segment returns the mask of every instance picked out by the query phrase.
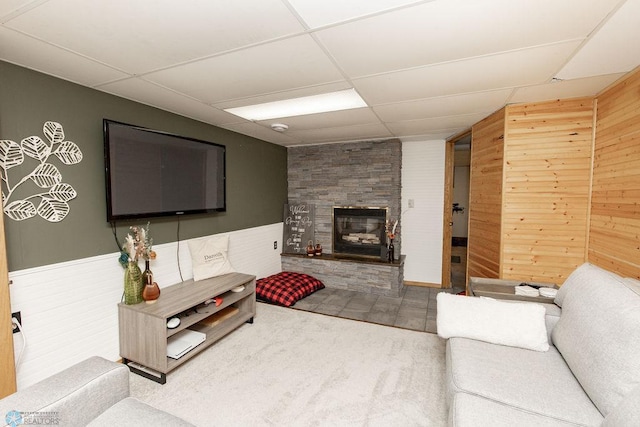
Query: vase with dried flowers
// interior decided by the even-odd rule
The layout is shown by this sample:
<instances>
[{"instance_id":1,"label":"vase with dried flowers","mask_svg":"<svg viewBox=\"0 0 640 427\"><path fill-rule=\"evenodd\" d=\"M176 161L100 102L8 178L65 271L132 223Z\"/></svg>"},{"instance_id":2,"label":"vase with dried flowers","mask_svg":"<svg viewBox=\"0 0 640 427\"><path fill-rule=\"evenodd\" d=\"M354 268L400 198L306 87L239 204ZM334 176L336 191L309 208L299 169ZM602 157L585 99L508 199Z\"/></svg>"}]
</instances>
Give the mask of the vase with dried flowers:
<instances>
[{"instance_id":1,"label":"vase with dried flowers","mask_svg":"<svg viewBox=\"0 0 640 427\"><path fill-rule=\"evenodd\" d=\"M398 219L394 221L390 219L388 219L385 224L385 229L388 240L387 255L387 261L393 264L395 257L394 251L395 250L393 242L396 236L396 228L398 223Z\"/></svg>"},{"instance_id":2,"label":"vase with dried flowers","mask_svg":"<svg viewBox=\"0 0 640 427\"><path fill-rule=\"evenodd\" d=\"M148 222L146 228L134 226L129 227L131 232L127 235L123 244L119 261L125 268L124 285L124 300L125 304L136 304L142 302L144 285L154 286L153 275L149 267L149 261L156 258L156 253L152 249L152 239L149 233L149 224ZM145 270L143 274L138 265L138 260L141 256L145 261Z\"/></svg>"}]
</instances>

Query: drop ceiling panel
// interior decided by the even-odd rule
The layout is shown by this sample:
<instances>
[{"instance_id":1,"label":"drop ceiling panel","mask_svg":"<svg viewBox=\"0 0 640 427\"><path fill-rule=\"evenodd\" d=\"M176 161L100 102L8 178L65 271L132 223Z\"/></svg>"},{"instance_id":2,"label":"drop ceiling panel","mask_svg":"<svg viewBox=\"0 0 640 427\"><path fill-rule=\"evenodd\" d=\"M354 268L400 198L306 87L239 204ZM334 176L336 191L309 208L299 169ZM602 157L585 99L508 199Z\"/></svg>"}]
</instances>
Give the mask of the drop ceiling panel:
<instances>
[{"instance_id":1,"label":"drop ceiling panel","mask_svg":"<svg viewBox=\"0 0 640 427\"><path fill-rule=\"evenodd\" d=\"M577 48L579 42L567 42L559 44L515 51L507 53L448 63L353 80L354 86L369 105L373 105L441 96L477 92L542 83L550 79L569 54Z\"/></svg>"},{"instance_id":2,"label":"drop ceiling panel","mask_svg":"<svg viewBox=\"0 0 640 427\"><path fill-rule=\"evenodd\" d=\"M0 4L0 19L8 15L11 15L25 9L30 5L36 5L45 1L43 0L39 0L35 1L31 0L3 0Z\"/></svg>"},{"instance_id":3,"label":"drop ceiling panel","mask_svg":"<svg viewBox=\"0 0 640 427\"><path fill-rule=\"evenodd\" d=\"M535 102L556 99L563 99L587 96L594 96L604 88L608 86L624 75L624 73L618 73L601 76L591 77L530 86L516 89L513 96L509 99L509 103L520 103Z\"/></svg>"},{"instance_id":4,"label":"drop ceiling panel","mask_svg":"<svg viewBox=\"0 0 640 427\"><path fill-rule=\"evenodd\" d=\"M296 139L287 134L274 131L269 128L264 127L255 123L246 122L244 123L231 124L222 126L226 129L246 135L269 142L285 146L299 143L299 140Z\"/></svg>"},{"instance_id":5,"label":"drop ceiling panel","mask_svg":"<svg viewBox=\"0 0 640 427\"><path fill-rule=\"evenodd\" d=\"M450 0L431 2L318 31L317 36L349 76L356 77L477 56L574 39L583 40L597 25L605 14L613 8L619 0L589 1L589 7L585 6L584 0L484 0Z\"/></svg>"},{"instance_id":6,"label":"drop ceiling panel","mask_svg":"<svg viewBox=\"0 0 640 427\"><path fill-rule=\"evenodd\" d=\"M309 35L304 35L242 50L220 56L149 74L145 78L209 103L215 103L231 99L244 98L297 88L322 84L344 80L339 72Z\"/></svg>"},{"instance_id":7,"label":"drop ceiling panel","mask_svg":"<svg viewBox=\"0 0 640 427\"><path fill-rule=\"evenodd\" d=\"M382 105L373 107L373 109L383 122L389 122L421 119L427 117L432 117L447 116L474 113L481 111L494 111L502 107L513 91L510 89L500 90L444 97L433 98L407 102Z\"/></svg>"},{"instance_id":8,"label":"drop ceiling panel","mask_svg":"<svg viewBox=\"0 0 640 427\"><path fill-rule=\"evenodd\" d=\"M582 48L558 74L558 78L569 79L604 74L627 72L636 67L640 58L640 0L627 0L607 23L607 25L597 31ZM611 46L617 46L613 50Z\"/></svg>"},{"instance_id":9,"label":"drop ceiling panel","mask_svg":"<svg viewBox=\"0 0 640 427\"><path fill-rule=\"evenodd\" d=\"M316 129L301 131L291 131L286 133L292 137L298 139L304 144L312 143L339 142L360 140L384 138L388 138L394 136L381 124L371 124L369 125L364 125L344 127Z\"/></svg>"},{"instance_id":10,"label":"drop ceiling panel","mask_svg":"<svg viewBox=\"0 0 640 427\"><path fill-rule=\"evenodd\" d=\"M455 129L446 129L428 133L417 135L408 136L404 136L400 137L402 142L441 142L446 139L460 132L457 128Z\"/></svg>"},{"instance_id":11,"label":"drop ceiling panel","mask_svg":"<svg viewBox=\"0 0 640 427\"><path fill-rule=\"evenodd\" d=\"M212 104L216 107L222 109L252 105L303 97L335 92L343 90L352 89L352 85L345 81L338 82L294 89L280 92L271 93L247 98L235 99Z\"/></svg>"},{"instance_id":12,"label":"drop ceiling panel","mask_svg":"<svg viewBox=\"0 0 640 427\"><path fill-rule=\"evenodd\" d=\"M103 82L126 77L126 74L67 51L55 47L40 41L0 26L0 40L2 44L1 58L6 61L55 76L67 80L90 87Z\"/></svg>"},{"instance_id":13,"label":"drop ceiling panel","mask_svg":"<svg viewBox=\"0 0 640 427\"><path fill-rule=\"evenodd\" d=\"M297 12L310 28L316 28L364 16L372 14L397 7L420 2L416 0L351 0L347 1L341 0L324 0L320 2L317 0L289 0L289 3L295 8Z\"/></svg>"},{"instance_id":14,"label":"drop ceiling panel","mask_svg":"<svg viewBox=\"0 0 640 427\"><path fill-rule=\"evenodd\" d=\"M242 122L245 121L235 116L203 103L145 81L140 78L130 78L98 87L98 89L116 95L148 105L196 119L208 123L221 125L225 124Z\"/></svg>"},{"instance_id":15,"label":"drop ceiling panel","mask_svg":"<svg viewBox=\"0 0 640 427\"><path fill-rule=\"evenodd\" d=\"M227 0L193 0L182 2L170 0L142 1L118 0L50 0L44 4L21 15L10 21L6 25L58 45L115 66L130 73L141 73L247 45L302 31L303 27L280 0L245 0L233 2L232 8Z\"/></svg>"},{"instance_id":16,"label":"drop ceiling panel","mask_svg":"<svg viewBox=\"0 0 640 427\"><path fill-rule=\"evenodd\" d=\"M379 123L379 120L373 112L368 108L351 109L352 110L314 114L262 121L258 122L268 127L273 123L283 123L288 125L291 131L314 129L330 127L337 127L376 123Z\"/></svg>"},{"instance_id":17,"label":"drop ceiling panel","mask_svg":"<svg viewBox=\"0 0 640 427\"><path fill-rule=\"evenodd\" d=\"M427 118L423 119L390 123L386 123L387 128L393 133L397 135L410 135L425 134L444 129L457 129L462 130L470 127L475 123L490 115L493 111L484 112L466 115Z\"/></svg>"}]
</instances>

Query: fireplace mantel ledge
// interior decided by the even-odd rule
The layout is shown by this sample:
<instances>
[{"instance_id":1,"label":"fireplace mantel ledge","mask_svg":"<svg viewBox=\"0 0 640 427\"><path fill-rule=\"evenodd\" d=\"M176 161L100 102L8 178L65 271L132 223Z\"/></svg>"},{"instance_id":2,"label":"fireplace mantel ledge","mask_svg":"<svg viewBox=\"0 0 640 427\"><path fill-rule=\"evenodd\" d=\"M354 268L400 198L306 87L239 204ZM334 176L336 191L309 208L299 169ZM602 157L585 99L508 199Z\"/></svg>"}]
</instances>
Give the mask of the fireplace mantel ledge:
<instances>
[{"instance_id":1,"label":"fireplace mantel ledge","mask_svg":"<svg viewBox=\"0 0 640 427\"><path fill-rule=\"evenodd\" d=\"M400 267L404 265L406 255L401 255L400 259L397 259L392 263L382 259L361 257L346 255L323 254L319 256L309 256L305 254L301 254L281 253L281 256L286 257L290 257L301 258L311 260L317 260L332 261L354 263L370 264L379 266Z\"/></svg>"}]
</instances>

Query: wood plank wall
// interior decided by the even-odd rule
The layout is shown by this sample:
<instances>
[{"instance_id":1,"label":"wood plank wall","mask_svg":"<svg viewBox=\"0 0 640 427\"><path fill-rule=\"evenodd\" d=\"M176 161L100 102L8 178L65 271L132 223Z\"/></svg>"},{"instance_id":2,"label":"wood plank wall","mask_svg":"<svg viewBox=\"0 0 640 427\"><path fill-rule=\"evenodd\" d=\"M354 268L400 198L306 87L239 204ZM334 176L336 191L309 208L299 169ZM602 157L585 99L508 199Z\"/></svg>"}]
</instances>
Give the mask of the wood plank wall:
<instances>
[{"instance_id":1,"label":"wood plank wall","mask_svg":"<svg viewBox=\"0 0 640 427\"><path fill-rule=\"evenodd\" d=\"M502 200L504 128L505 124L505 110L501 109L472 127L472 138L470 174L469 207L468 260L468 276L495 278L499 277L500 267L501 227L501 206Z\"/></svg>"},{"instance_id":2,"label":"wood plank wall","mask_svg":"<svg viewBox=\"0 0 640 427\"><path fill-rule=\"evenodd\" d=\"M640 278L640 68L597 97L597 111L591 215L589 237L588 261L624 276Z\"/></svg>"},{"instance_id":3,"label":"wood plank wall","mask_svg":"<svg viewBox=\"0 0 640 427\"><path fill-rule=\"evenodd\" d=\"M528 281L548 282L561 284L574 269L585 261L586 256L592 146L593 138L593 98L576 99L515 105L506 107L504 179L502 221L502 256L500 278Z\"/></svg>"}]
</instances>

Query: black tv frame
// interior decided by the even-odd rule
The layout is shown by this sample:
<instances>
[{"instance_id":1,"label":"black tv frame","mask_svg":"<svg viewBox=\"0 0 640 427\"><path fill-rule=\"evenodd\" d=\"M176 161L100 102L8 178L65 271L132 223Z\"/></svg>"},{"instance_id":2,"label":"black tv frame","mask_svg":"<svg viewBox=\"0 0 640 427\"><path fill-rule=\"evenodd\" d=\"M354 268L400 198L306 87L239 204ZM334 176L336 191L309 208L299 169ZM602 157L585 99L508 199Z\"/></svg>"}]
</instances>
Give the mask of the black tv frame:
<instances>
[{"instance_id":1,"label":"black tv frame","mask_svg":"<svg viewBox=\"0 0 640 427\"><path fill-rule=\"evenodd\" d=\"M226 146L221 144L162 131L143 127L104 118L103 121L103 131L104 153L105 177L107 221L112 223L119 220L159 217L213 213L226 211L227 196L226 191ZM210 209L201 209L167 210L155 212L150 212L118 214L113 214L112 185L111 172L113 168L111 163L110 148L111 142L109 132L110 125L123 126L138 131L191 142L215 146L221 148L222 158L222 182L223 206L218 208Z\"/></svg>"}]
</instances>

